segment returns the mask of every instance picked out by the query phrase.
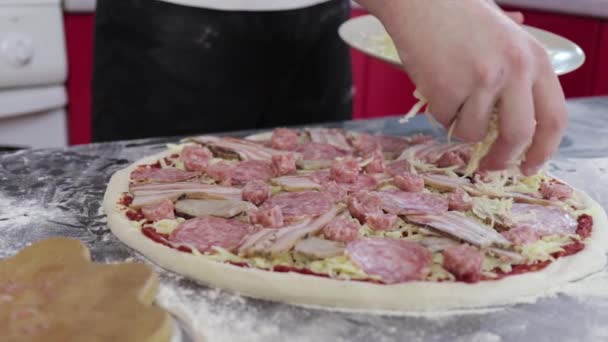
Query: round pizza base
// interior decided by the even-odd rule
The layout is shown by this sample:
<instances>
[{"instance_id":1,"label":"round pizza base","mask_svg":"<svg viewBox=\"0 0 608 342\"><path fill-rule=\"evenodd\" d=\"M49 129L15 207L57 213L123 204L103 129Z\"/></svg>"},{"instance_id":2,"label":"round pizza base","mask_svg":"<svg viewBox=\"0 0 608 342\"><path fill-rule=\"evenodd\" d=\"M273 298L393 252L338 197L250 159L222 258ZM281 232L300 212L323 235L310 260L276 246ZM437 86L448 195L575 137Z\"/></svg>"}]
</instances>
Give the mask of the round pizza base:
<instances>
[{"instance_id":1,"label":"round pizza base","mask_svg":"<svg viewBox=\"0 0 608 342\"><path fill-rule=\"evenodd\" d=\"M318 306L336 309L376 312L384 314L405 314L409 311L421 311L478 308L517 303L550 293L561 286L601 270L605 266L608 247L608 221L605 211L585 193L578 192L591 208L594 224L591 237L586 240L586 248L580 252L571 256L559 258L541 271L510 276L494 281L484 281L472 284L457 282L412 282L390 285L382 285L358 281L346 281L295 273L282 273L241 267L209 260L204 257L178 251L153 241L142 234L119 209L117 204L121 194L128 191L131 171L141 164L151 164L170 153L164 152L140 160L113 175L105 193L103 206L108 218L109 227L120 240L162 267L218 288L229 289L245 296L306 306Z\"/></svg>"}]
</instances>

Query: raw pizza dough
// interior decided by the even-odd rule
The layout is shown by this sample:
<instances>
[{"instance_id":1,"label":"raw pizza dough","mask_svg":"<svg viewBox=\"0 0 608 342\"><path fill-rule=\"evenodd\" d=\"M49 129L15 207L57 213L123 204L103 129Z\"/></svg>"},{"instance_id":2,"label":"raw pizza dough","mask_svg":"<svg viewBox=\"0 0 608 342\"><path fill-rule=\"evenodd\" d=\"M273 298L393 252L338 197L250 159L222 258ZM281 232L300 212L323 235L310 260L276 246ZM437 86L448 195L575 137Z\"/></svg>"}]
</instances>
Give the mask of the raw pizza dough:
<instances>
[{"instance_id":1,"label":"raw pizza dough","mask_svg":"<svg viewBox=\"0 0 608 342\"><path fill-rule=\"evenodd\" d=\"M608 221L605 211L586 194L578 192L592 210L594 223L592 234L586 241L586 246L584 250L571 256L559 258L541 271L509 276L497 281L486 281L470 284L459 282L423 282L419 281L390 285L381 285L358 281L346 281L292 273L280 273L236 266L209 260L197 255L180 252L148 239L118 210L117 203L121 195L129 189L130 174L138 165L154 163L158 159L168 156L170 152L164 152L140 160L113 175L109 183L104 199L104 209L108 217L108 223L113 233L122 241L162 267L200 281L211 286L235 291L247 296L299 305L328 307L335 309L361 310L386 314L397 314L408 311L474 308L512 304L545 294L558 287L586 276L602 269L606 263L606 252L608 248Z\"/></svg>"},{"instance_id":2,"label":"raw pizza dough","mask_svg":"<svg viewBox=\"0 0 608 342\"><path fill-rule=\"evenodd\" d=\"M53 238L32 244L14 256L0 261L0 341L8 342L15 341L107 341L109 336L116 341L169 342L172 334L172 323L169 314L162 309L153 305L159 285L158 276L150 267L140 263L128 263L109 265L92 263L88 249L80 241L64 238Z\"/></svg>"}]
</instances>

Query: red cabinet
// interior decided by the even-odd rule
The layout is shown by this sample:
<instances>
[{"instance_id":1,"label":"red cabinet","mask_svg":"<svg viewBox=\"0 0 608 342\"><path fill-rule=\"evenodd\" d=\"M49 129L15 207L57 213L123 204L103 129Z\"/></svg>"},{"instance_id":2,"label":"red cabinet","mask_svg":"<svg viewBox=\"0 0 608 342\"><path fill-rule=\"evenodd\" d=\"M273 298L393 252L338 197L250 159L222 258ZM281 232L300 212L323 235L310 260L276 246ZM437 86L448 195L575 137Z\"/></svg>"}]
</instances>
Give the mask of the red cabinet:
<instances>
[{"instance_id":1,"label":"red cabinet","mask_svg":"<svg viewBox=\"0 0 608 342\"><path fill-rule=\"evenodd\" d=\"M68 70L67 90L69 102L68 109L69 144L82 144L91 142L91 119L92 103L91 105L92 90L93 34L94 20L93 15L64 15L68 62Z\"/></svg>"},{"instance_id":2,"label":"red cabinet","mask_svg":"<svg viewBox=\"0 0 608 342\"><path fill-rule=\"evenodd\" d=\"M598 56L596 60L595 81L593 92L594 95L608 95L608 22L604 22L601 29Z\"/></svg>"},{"instance_id":3,"label":"red cabinet","mask_svg":"<svg viewBox=\"0 0 608 342\"><path fill-rule=\"evenodd\" d=\"M353 76L354 99L353 106L353 118L358 119L365 118L366 108L366 96L367 92L369 59L366 55L354 49L351 49L351 57ZM366 14L365 10L355 9L352 12L351 17L355 17Z\"/></svg>"},{"instance_id":4,"label":"red cabinet","mask_svg":"<svg viewBox=\"0 0 608 342\"><path fill-rule=\"evenodd\" d=\"M560 81L567 97L575 97L588 96L593 94L593 85L595 77L596 65L600 40L600 34L602 22L596 19L561 14L547 13L529 10L520 10L524 13L525 19L525 24L543 29L558 34L571 40L580 46L585 53L587 58L585 64L579 69L571 73L560 77Z\"/></svg>"}]
</instances>

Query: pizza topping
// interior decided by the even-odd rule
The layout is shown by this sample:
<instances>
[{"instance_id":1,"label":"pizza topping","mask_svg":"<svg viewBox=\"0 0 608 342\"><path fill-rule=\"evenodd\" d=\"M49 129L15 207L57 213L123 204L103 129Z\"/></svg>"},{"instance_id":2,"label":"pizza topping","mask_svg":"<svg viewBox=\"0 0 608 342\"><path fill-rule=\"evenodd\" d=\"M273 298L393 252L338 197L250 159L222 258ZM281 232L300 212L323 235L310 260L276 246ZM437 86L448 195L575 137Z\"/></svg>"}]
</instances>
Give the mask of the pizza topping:
<instances>
[{"instance_id":1,"label":"pizza topping","mask_svg":"<svg viewBox=\"0 0 608 342\"><path fill-rule=\"evenodd\" d=\"M236 185L243 185L250 181L259 180L265 181L273 177L273 169L270 163L265 161L255 160L250 160L248 161L244 161L239 163L232 174L232 183Z\"/></svg>"},{"instance_id":2,"label":"pizza topping","mask_svg":"<svg viewBox=\"0 0 608 342\"><path fill-rule=\"evenodd\" d=\"M381 208L385 211L392 214L399 215L425 214L430 213L440 213L448 210L448 202L442 197L438 195L420 192L418 193L405 192L397 190L391 190L389 191L375 192L382 200Z\"/></svg>"},{"instance_id":3,"label":"pizza topping","mask_svg":"<svg viewBox=\"0 0 608 342\"><path fill-rule=\"evenodd\" d=\"M502 233L501 234L512 243L518 246L522 246L533 243L540 239L540 234L536 230L529 226L525 225L524 226L520 226L512 228Z\"/></svg>"},{"instance_id":4,"label":"pizza topping","mask_svg":"<svg viewBox=\"0 0 608 342\"><path fill-rule=\"evenodd\" d=\"M355 148L360 155L368 155L372 153L377 150L382 150L382 147L377 139L373 136L369 134L361 133L357 133L359 134L354 134L350 136L350 141L351 145Z\"/></svg>"},{"instance_id":5,"label":"pizza topping","mask_svg":"<svg viewBox=\"0 0 608 342\"><path fill-rule=\"evenodd\" d=\"M143 215L147 220L154 221L158 221L164 219L175 219L174 210L174 206L172 200L164 200L158 203L145 206L142 207L142 211Z\"/></svg>"},{"instance_id":6,"label":"pizza topping","mask_svg":"<svg viewBox=\"0 0 608 342\"><path fill-rule=\"evenodd\" d=\"M317 233L338 214L338 207L331 207L328 211L313 220L309 218L288 226L278 229L273 229L267 228L246 238L239 249L239 252L246 255L259 254L279 255L292 249L297 242L308 235L313 235Z\"/></svg>"},{"instance_id":7,"label":"pizza topping","mask_svg":"<svg viewBox=\"0 0 608 342\"><path fill-rule=\"evenodd\" d=\"M419 175L414 174L406 171L394 176L394 184L401 190L407 192L421 192L424 188L424 179Z\"/></svg>"},{"instance_id":8,"label":"pizza topping","mask_svg":"<svg viewBox=\"0 0 608 342\"><path fill-rule=\"evenodd\" d=\"M273 155L284 154L285 152L271 148L265 147L256 142L250 141L243 139L228 137L223 137L221 138L213 136L201 136L190 139L196 142L213 147L228 150L234 152L243 160L253 160L270 161Z\"/></svg>"},{"instance_id":9,"label":"pizza topping","mask_svg":"<svg viewBox=\"0 0 608 342\"><path fill-rule=\"evenodd\" d=\"M362 191L350 196L347 203L350 214L361 222L365 222L366 216L372 214L381 213L382 199L376 194L371 192L365 191Z\"/></svg>"},{"instance_id":10,"label":"pizza topping","mask_svg":"<svg viewBox=\"0 0 608 342\"><path fill-rule=\"evenodd\" d=\"M373 213L365 215L365 221L368 226L373 230L380 231L388 231L392 230L396 223L398 219L396 215L391 214L377 213Z\"/></svg>"},{"instance_id":11,"label":"pizza topping","mask_svg":"<svg viewBox=\"0 0 608 342\"><path fill-rule=\"evenodd\" d=\"M175 209L178 213L192 217L214 216L219 217L230 218L255 209L255 206L248 202L237 200L211 199L184 199L176 202Z\"/></svg>"},{"instance_id":12,"label":"pizza topping","mask_svg":"<svg viewBox=\"0 0 608 342\"><path fill-rule=\"evenodd\" d=\"M260 205L267 200L270 195L270 189L268 185L264 182L259 180L254 180L247 183L244 187L242 191L242 199L250 202L256 205Z\"/></svg>"},{"instance_id":13,"label":"pizza topping","mask_svg":"<svg viewBox=\"0 0 608 342\"><path fill-rule=\"evenodd\" d=\"M402 240L381 238L364 238L348 243L346 252L350 259L358 266L364 270L367 274L380 276L385 284L392 284L423 279L429 272L431 265L431 253L419 244L414 242Z\"/></svg>"},{"instance_id":14,"label":"pizza topping","mask_svg":"<svg viewBox=\"0 0 608 342\"><path fill-rule=\"evenodd\" d=\"M460 245L449 246L444 249L443 254L443 264L444 268L454 275L457 280L463 281L469 283L474 283L479 281L481 277L481 273L483 258L483 256L480 251L469 245L464 244Z\"/></svg>"},{"instance_id":15,"label":"pizza topping","mask_svg":"<svg viewBox=\"0 0 608 342\"><path fill-rule=\"evenodd\" d=\"M496 223L505 226L509 226L512 224L511 217L511 211L513 204L513 198L496 198L492 199L485 197L472 197L473 206L472 211L478 218L489 223L493 228Z\"/></svg>"},{"instance_id":16,"label":"pizza topping","mask_svg":"<svg viewBox=\"0 0 608 342\"><path fill-rule=\"evenodd\" d=\"M280 207L275 205L275 206L262 209L255 210L249 212L249 216L251 223L260 225L269 228L278 228L284 226L284 221L282 212Z\"/></svg>"},{"instance_id":17,"label":"pizza topping","mask_svg":"<svg viewBox=\"0 0 608 342\"><path fill-rule=\"evenodd\" d=\"M336 158L349 156L347 155L351 154L348 152L328 144L316 143L309 143L298 146L299 147L295 150L302 155L302 159L307 160L332 160Z\"/></svg>"},{"instance_id":18,"label":"pizza topping","mask_svg":"<svg viewBox=\"0 0 608 342\"><path fill-rule=\"evenodd\" d=\"M564 255L573 243L571 238L568 236L545 236L532 243L527 244L521 247L521 254L528 260L533 260L537 262L550 261L554 260L557 257ZM584 248L584 244L582 244L581 248L576 247L578 252Z\"/></svg>"},{"instance_id":19,"label":"pizza topping","mask_svg":"<svg viewBox=\"0 0 608 342\"><path fill-rule=\"evenodd\" d=\"M213 154L211 152L208 148L197 145L189 145L183 147L181 154L181 158L187 171L203 171L208 167L209 161L213 158Z\"/></svg>"},{"instance_id":20,"label":"pizza topping","mask_svg":"<svg viewBox=\"0 0 608 342\"><path fill-rule=\"evenodd\" d=\"M335 181L339 183L355 183L359 175L359 166L356 160L349 158L335 160L332 164L330 170L330 178Z\"/></svg>"},{"instance_id":21,"label":"pizza topping","mask_svg":"<svg viewBox=\"0 0 608 342\"><path fill-rule=\"evenodd\" d=\"M477 246L484 247L494 244L503 245L509 245L509 241L490 227L484 225L475 220L464 215L458 212L449 211L437 214L415 215L408 216L408 220L414 223L429 226L440 231L451 235Z\"/></svg>"},{"instance_id":22,"label":"pizza topping","mask_svg":"<svg viewBox=\"0 0 608 342\"><path fill-rule=\"evenodd\" d=\"M306 130L309 134L310 138L313 143L318 143L330 145L334 146L342 150L346 151L350 151L352 148L347 141L343 130L338 129L316 128L311 128Z\"/></svg>"},{"instance_id":23,"label":"pizza topping","mask_svg":"<svg viewBox=\"0 0 608 342\"><path fill-rule=\"evenodd\" d=\"M343 218L336 218L327 224L323 229L323 235L328 239L339 242L344 242L344 243L356 240L359 236L360 225L356 220Z\"/></svg>"},{"instance_id":24,"label":"pizza topping","mask_svg":"<svg viewBox=\"0 0 608 342\"><path fill-rule=\"evenodd\" d=\"M140 166L131 173L131 180L138 182L168 183L188 180L199 176L201 174L197 172L189 172L170 167L168 168L151 168L143 166Z\"/></svg>"},{"instance_id":25,"label":"pizza topping","mask_svg":"<svg viewBox=\"0 0 608 342\"><path fill-rule=\"evenodd\" d=\"M319 170L326 169L330 167L332 163L332 160L307 160L299 159L297 160L296 161L296 165L299 169L304 170Z\"/></svg>"},{"instance_id":26,"label":"pizza topping","mask_svg":"<svg viewBox=\"0 0 608 342\"><path fill-rule=\"evenodd\" d=\"M425 246L427 249L433 253L441 251L450 246L456 246L461 244L457 241L450 238L438 236L426 236L418 241L421 245Z\"/></svg>"},{"instance_id":27,"label":"pizza topping","mask_svg":"<svg viewBox=\"0 0 608 342\"><path fill-rule=\"evenodd\" d=\"M346 248L341 244L336 242L323 239L315 237L310 237L295 243L294 251L310 258L317 259L323 259L338 256L343 254Z\"/></svg>"},{"instance_id":28,"label":"pizza topping","mask_svg":"<svg viewBox=\"0 0 608 342\"><path fill-rule=\"evenodd\" d=\"M468 161L471 151L471 145L464 143L437 143L432 141L412 146L404 150L402 154L397 159L415 159L441 167L436 163L444 156L447 166L458 166L451 162L455 162L458 163L459 160L464 159Z\"/></svg>"},{"instance_id":29,"label":"pizza topping","mask_svg":"<svg viewBox=\"0 0 608 342\"><path fill-rule=\"evenodd\" d=\"M283 128L278 128L273 130L271 138L271 147L278 150L283 150L292 151L296 149L298 145L298 136L297 132L291 129Z\"/></svg>"},{"instance_id":30,"label":"pizza topping","mask_svg":"<svg viewBox=\"0 0 608 342\"><path fill-rule=\"evenodd\" d=\"M552 200L561 200L566 199L571 197L573 193L573 189L570 186L552 181L554 182L542 182L540 186L540 192L545 199Z\"/></svg>"},{"instance_id":31,"label":"pizza topping","mask_svg":"<svg viewBox=\"0 0 608 342\"><path fill-rule=\"evenodd\" d=\"M376 150L368 157L372 159L368 163L364 168L364 170L368 173L373 174L384 173L386 168L385 161L381 151L377 150Z\"/></svg>"},{"instance_id":32,"label":"pizza topping","mask_svg":"<svg viewBox=\"0 0 608 342\"><path fill-rule=\"evenodd\" d=\"M399 155L402 151L411 144L405 139L400 137L380 135L375 137L377 142L380 144L382 151L386 153L395 157Z\"/></svg>"},{"instance_id":33,"label":"pizza topping","mask_svg":"<svg viewBox=\"0 0 608 342\"><path fill-rule=\"evenodd\" d=\"M454 192L449 194L447 197L449 210L461 211L463 212L471 210L473 207L473 202L469 195L465 191L460 188L456 188Z\"/></svg>"},{"instance_id":34,"label":"pizza topping","mask_svg":"<svg viewBox=\"0 0 608 342\"><path fill-rule=\"evenodd\" d=\"M457 189L462 189L466 187L467 188L473 184L467 178L451 177L447 175L435 174L424 174L423 176L426 185L439 190L448 191L453 191Z\"/></svg>"},{"instance_id":35,"label":"pizza topping","mask_svg":"<svg viewBox=\"0 0 608 342\"><path fill-rule=\"evenodd\" d=\"M459 169L463 167L467 164L467 155L456 151L451 151L443 154L435 163L438 167L442 168L455 167Z\"/></svg>"},{"instance_id":36,"label":"pizza topping","mask_svg":"<svg viewBox=\"0 0 608 342\"><path fill-rule=\"evenodd\" d=\"M322 187L319 183L315 182L308 176L297 176L284 176L272 179L272 183L279 186L285 190L288 191L317 190L321 190Z\"/></svg>"},{"instance_id":37,"label":"pizza topping","mask_svg":"<svg viewBox=\"0 0 608 342\"><path fill-rule=\"evenodd\" d=\"M393 176L401 174L405 172L409 172L411 171L411 167L410 163L406 160L404 159L400 159L402 160L391 161L393 162L388 163L386 169L387 173Z\"/></svg>"},{"instance_id":38,"label":"pizza topping","mask_svg":"<svg viewBox=\"0 0 608 342\"><path fill-rule=\"evenodd\" d=\"M293 221L308 217L321 215L331 209L333 204L329 198L324 193L316 191L303 191L299 192L290 192L277 194L271 197L263 204L262 208L267 208L275 206L275 205L280 207L284 218L287 221Z\"/></svg>"},{"instance_id":39,"label":"pizza topping","mask_svg":"<svg viewBox=\"0 0 608 342\"><path fill-rule=\"evenodd\" d=\"M210 163L207 167L206 174L220 184L230 186L232 182L232 177L234 173L235 169L234 165L224 161L218 161L220 162Z\"/></svg>"},{"instance_id":40,"label":"pizza topping","mask_svg":"<svg viewBox=\"0 0 608 342\"><path fill-rule=\"evenodd\" d=\"M342 188L348 192L356 192L362 190L370 190L374 189L378 186L378 182L375 177L367 174L359 174L355 182L351 183L341 183L339 184ZM324 186L328 183L333 181L330 175L330 170L322 170L316 172L312 175L312 179L320 184Z\"/></svg>"},{"instance_id":41,"label":"pizza topping","mask_svg":"<svg viewBox=\"0 0 608 342\"><path fill-rule=\"evenodd\" d=\"M296 171L296 165L295 158L293 154L286 154L282 155L276 155L271 158L272 163L271 165L274 176L283 176L295 173Z\"/></svg>"},{"instance_id":42,"label":"pizza topping","mask_svg":"<svg viewBox=\"0 0 608 342\"><path fill-rule=\"evenodd\" d=\"M346 202L348 195L348 191L342 186L333 181L329 181L323 185L322 190L334 203Z\"/></svg>"},{"instance_id":43,"label":"pizza topping","mask_svg":"<svg viewBox=\"0 0 608 342\"><path fill-rule=\"evenodd\" d=\"M591 234L593 226L593 217L587 214L583 214L578 217L577 222L577 226L576 233L582 238L588 238Z\"/></svg>"},{"instance_id":44,"label":"pizza topping","mask_svg":"<svg viewBox=\"0 0 608 342\"><path fill-rule=\"evenodd\" d=\"M240 221L208 216L188 220L179 225L169 236L169 241L173 243L190 245L202 253L212 252L213 247L220 247L230 251L235 251L242 239L253 231L253 227Z\"/></svg>"},{"instance_id":45,"label":"pizza topping","mask_svg":"<svg viewBox=\"0 0 608 342\"><path fill-rule=\"evenodd\" d=\"M546 175L522 177L511 172L489 172L471 177L460 176L471 157L473 144L439 143L426 139L414 140L349 133L348 142L343 130L319 129L307 130L311 143L299 144L302 137L294 130L278 129L253 140L199 136L198 142L209 147L187 144L168 147L173 154L153 164L141 166L133 172L129 191L118 201L125 214L142 233L160 243L185 252L201 250L209 259L281 272L295 272L344 279L361 279L393 283L413 280L478 282L536 270L535 266L521 271L523 265L546 265L556 258L573 254L585 248L582 239L589 237L593 223L591 216L584 214L575 221L569 213L583 208L571 200L573 189ZM346 203L348 211L338 216L341 201ZM211 179L225 185L234 184L242 188L209 184ZM391 265L391 258L399 258L400 262ZM416 245L403 248L402 242ZM383 252L370 253L375 247ZM389 160L400 153L398 160ZM202 172L207 175L195 180Z\"/></svg>"},{"instance_id":46,"label":"pizza topping","mask_svg":"<svg viewBox=\"0 0 608 342\"><path fill-rule=\"evenodd\" d=\"M514 203L511 212L514 227L523 226L528 226L537 231L542 236L560 234L572 234L576 233L577 224L576 220L569 215L566 211L558 207L550 206L545 206L530 204Z\"/></svg>"},{"instance_id":47,"label":"pizza topping","mask_svg":"<svg viewBox=\"0 0 608 342\"><path fill-rule=\"evenodd\" d=\"M131 186L131 191L134 197L131 206L137 208L147 205L157 203L167 199L175 200L183 195L193 198L231 199L241 200L241 189L230 187L198 183L186 182L177 182L175 183L153 184L144 184Z\"/></svg>"}]
</instances>

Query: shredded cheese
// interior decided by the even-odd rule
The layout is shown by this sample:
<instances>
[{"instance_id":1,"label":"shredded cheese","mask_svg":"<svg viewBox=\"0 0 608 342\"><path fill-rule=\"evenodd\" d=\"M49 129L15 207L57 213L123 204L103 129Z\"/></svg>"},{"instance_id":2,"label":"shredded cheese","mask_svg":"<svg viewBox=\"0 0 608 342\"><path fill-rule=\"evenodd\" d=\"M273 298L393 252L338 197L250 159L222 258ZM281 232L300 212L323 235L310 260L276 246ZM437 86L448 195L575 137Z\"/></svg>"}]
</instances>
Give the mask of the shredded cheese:
<instances>
[{"instance_id":1,"label":"shredded cheese","mask_svg":"<svg viewBox=\"0 0 608 342\"><path fill-rule=\"evenodd\" d=\"M497 222L501 224L508 224L511 220L511 210L513 203L513 198L491 199L485 196L480 197L472 197L473 204L472 213L480 219L484 221L489 221L491 227L494 227Z\"/></svg>"},{"instance_id":2,"label":"shredded cheese","mask_svg":"<svg viewBox=\"0 0 608 342\"><path fill-rule=\"evenodd\" d=\"M185 221L185 219L180 217L179 217L175 219L165 219L157 221L152 224L152 226L158 233L165 234L170 234L176 229L178 225Z\"/></svg>"},{"instance_id":3,"label":"shredded cheese","mask_svg":"<svg viewBox=\"0 0 608 342\"><path fill-rule=\"evenodd\" d=\"M521 247L521 254L528 260L540 261L555 260L551 254L563 251L563 247L573 242L572 236L568 235L560 236L556 235L554 236L547 236L540 239L533 243Z\"/></svg>"}]
</instances>

